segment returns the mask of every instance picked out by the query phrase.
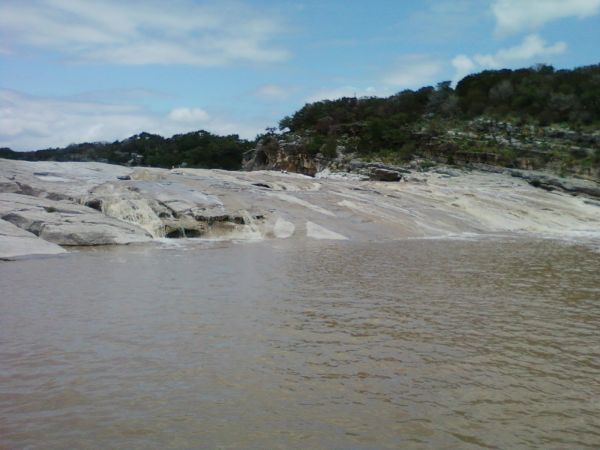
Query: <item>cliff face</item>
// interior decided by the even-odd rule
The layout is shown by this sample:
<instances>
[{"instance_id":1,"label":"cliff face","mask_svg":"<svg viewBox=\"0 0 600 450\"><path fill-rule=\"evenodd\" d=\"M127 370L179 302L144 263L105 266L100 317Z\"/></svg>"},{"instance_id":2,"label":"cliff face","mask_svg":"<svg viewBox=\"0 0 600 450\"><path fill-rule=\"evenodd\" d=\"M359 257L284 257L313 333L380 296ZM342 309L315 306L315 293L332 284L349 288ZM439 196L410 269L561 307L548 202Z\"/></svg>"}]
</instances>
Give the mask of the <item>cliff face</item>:
<instances>
[{"instance_id":1,"label":"cliff face","mask_svg":"<svg viewBox=\"0 0 600 450\"><path fill-rule=\"evenodd\" d=\"M255 149L247 153L244 165L245 170L273 169L300 173L312 176L325 169L355 172L356 164L348 169L346 162L358 159L366 163L383 158L394 166L405 166L415 160L427 160L429 165L439 163L467 167L485 165L512 169L546 171L559 176L575 176L592 181L600 181L600 131L588 132L577 131L566 128L520 125L483 118L466 122L440 122L426 121L411 129L409 135L410 154L404 149L386 149L384 153L359 151L352 144L353 136L344 135L337 137L332 150L324 143L316 147L310 145L311 136L289 133L278 136L273 135L259 141ZM370 177L374 170L364 171L360 174Z\"/></svg>"},{"instance_id":2,"label":"cliff face","mask_svg":"<svg viewBox=\"0 0 600 450\"><path fill-rule=\"evenodd\" d=\"M590 132L575 131L567 128L551 127L539 127L531 125L520 126L510 123L483 118L462 124L446 125L444 129L434 132L422 130L415 134L421 155L434 161L465 166L477 164L484 164L524 170L544 170L560 175L573 175L593 181L600 181L600 131Z\"/></svg>"},{"instance_id":3,"label":"cliff face","mask_svg":"<svg viewBox=\"0 0 600 450\"><path fill-rule=\"evenodd\" d=\"M311 176L315 176L315 174L326 167L328 163L323 157L310 154L301 139L296 139L291 141L279 140L275 136L270 136L259 141L255 149L248 153L243 165L245 170L278 170L298 173Z\"/></svg>"}]
</instances>

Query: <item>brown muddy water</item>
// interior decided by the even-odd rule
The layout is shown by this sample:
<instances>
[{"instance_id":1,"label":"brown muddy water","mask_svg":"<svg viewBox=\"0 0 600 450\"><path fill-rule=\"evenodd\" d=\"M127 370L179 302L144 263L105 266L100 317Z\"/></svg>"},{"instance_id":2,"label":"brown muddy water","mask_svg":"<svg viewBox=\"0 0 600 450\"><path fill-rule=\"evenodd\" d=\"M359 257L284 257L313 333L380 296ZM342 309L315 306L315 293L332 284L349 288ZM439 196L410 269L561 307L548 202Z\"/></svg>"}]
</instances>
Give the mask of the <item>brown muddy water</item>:
<instances>
[{"instance_id":1,"label":"brown muddy water","mask_svg":"<svg viewBox=\"0 0 600 450\"><path fill-rule=\"evenodd\" d=\"M469 240L418 240L387 243L316 242L208 243L99 249L50 258L0 263L0 448L15 449L283 448L364 449L397 448L600 448L600 253L587 247L548 240L488 238Z\"/></svg>"}]
</instances>

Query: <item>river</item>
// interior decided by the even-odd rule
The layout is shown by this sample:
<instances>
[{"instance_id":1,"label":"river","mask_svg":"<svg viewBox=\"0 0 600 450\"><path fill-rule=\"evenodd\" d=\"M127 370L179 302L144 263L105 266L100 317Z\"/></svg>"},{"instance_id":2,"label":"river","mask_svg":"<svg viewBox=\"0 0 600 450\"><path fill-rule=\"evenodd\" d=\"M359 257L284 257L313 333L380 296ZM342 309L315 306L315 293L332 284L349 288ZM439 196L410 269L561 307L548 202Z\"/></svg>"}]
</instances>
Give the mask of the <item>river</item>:
<instances>
[{"instance_id":1,"label":"river","mask_svg":"<svg viewBox=\"0 0 600 450\"><path fill-rule=\"evenodd\" d=\"M0 448L62 449L277 448L369 449L390 448L598 448L600 441L600 254L596 248L553 240L511 237L375 242L277 241L241 243L190 241L122 247L101 247L49 258L0 262Z\"/></svg>"}]
</instances>

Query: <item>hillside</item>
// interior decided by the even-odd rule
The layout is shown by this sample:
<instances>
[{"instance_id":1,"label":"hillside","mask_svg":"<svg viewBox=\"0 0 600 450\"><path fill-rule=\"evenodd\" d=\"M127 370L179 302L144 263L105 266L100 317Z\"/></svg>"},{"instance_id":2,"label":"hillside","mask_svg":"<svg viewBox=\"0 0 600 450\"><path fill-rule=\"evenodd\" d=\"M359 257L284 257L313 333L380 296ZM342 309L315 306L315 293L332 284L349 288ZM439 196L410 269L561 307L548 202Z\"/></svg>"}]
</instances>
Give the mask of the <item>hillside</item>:
<instances>
[{"instance_id":1,"label":"hillside","mask_svg":"<svg viewBox=\"0 0 600 450\"><path fill-rule=\"evenodd\" d=\"M396 164L403 164L415 159L424 159L427 164L444 163L466 165L479 163L525 169L544 169L560 174L576 175L593 180L600 178L600 65L558 71L551 67L542 65L527 69L487 71L463 78L454 89L449 82L442 82L435 87L424 87L415 91L407 90L386 98L345 98L308 104L293 115L282 119L279 124L281 134L271 133L260 140L253 155L245 162L248 168L270 167L301 172L312 175L334 160L336 168L344 170L344 163L353 159L374 160Z\"/></svg>"}]
</instances>

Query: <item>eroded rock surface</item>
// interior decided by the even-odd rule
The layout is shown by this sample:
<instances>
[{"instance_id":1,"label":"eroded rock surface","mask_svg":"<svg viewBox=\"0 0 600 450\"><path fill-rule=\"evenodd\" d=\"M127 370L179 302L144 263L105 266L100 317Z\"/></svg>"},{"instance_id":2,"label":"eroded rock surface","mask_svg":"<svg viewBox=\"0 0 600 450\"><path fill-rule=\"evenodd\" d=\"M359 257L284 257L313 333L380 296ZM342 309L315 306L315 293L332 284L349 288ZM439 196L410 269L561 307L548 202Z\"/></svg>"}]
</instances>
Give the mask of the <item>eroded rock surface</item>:
<instances>
[{"instance_id":1,"label":"eroded rock surface","mask_svg":"<svg viewBox=\"0 0 600 450\"><path fill-rule=\"evenodd\" d=\"M247 170L281 170L314 176L318 172L327 166L314 155L310 155L306 153L305 144L300 140L288 142L284 140L279 140L274 137L262 140L258 145L257 148L248 153L249 159L245 160L244 167Z\"/></svg>"},{"instance_id":2,"label":"eroded rock surface","mask_svg":"<svg viewBox=\"0 0 600 450\"><path fill-rule=\"evenodd\" d=\"M67 252L63 248L55 244L46 241L6 221L0 219L0 259L5 259L33 255L54 255Z\"/></svg>"},{"instance_id":3,"label":"eroded rock surface","mask_svg":"<svg viewBox=\"0 0 600 450\"><path fill-rule=\"evenodd\" d=\"M402 181L390 182L368 180L364 177L328 171L315 178L299 174L276 171L231 172L219 170L130 168L96 163L27 162L0 160L0 218L12 231L3 235L63 245L96 245L144 242L161 237L186 237L220 239L264 239L381 240L459 235L465 233L540 233L557 237L598 235L600 230L600 206L584 197L577 197L559 190L548 191L532 186L528 180L502 173L468 172L455 169L440 169L429 172L397 172ZM12 237L0 238L0 257L11 252L7 243ZM27 232L22 236L16 236L15 229Z\"/></svg>"},{"instance_id":4,"label":"eroded rock surface","mask_svg":"<svg viewBox=\"0 0 600 450\"><path fill-rule=\"evenodd\" d=\"M146 242L152 238L148 233L134 225L108 217L90 208L71 202L59 201L13 193L0 193L0 218L5 221L46 241L65 246L125 244L140 242Z\"/></svg>"}]
</instances>

